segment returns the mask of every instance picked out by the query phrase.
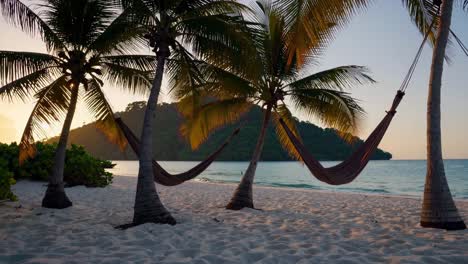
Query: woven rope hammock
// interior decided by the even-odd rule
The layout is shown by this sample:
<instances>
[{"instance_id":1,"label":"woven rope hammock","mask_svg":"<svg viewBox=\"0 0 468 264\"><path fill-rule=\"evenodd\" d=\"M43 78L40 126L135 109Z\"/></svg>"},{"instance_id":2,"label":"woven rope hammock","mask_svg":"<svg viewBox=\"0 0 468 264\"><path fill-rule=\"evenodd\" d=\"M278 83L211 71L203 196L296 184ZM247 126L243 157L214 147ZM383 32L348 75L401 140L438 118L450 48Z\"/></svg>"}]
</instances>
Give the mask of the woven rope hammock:
<instances>
[{"instance_id":1,"label":"woven rope hammock","mask_svg":"<svg viewBox=\"0 0 468 264\"><path fill-rule=\"evenodd\" d=\"M171 174L164 169L157 161L153 160L152 161L154 177L154 181L159 184L166 186L175 186L183 183L186 181L193 179L199 175L208 168L211 164L222 152L228 145L233 138L235 136L240 132L240 127L234 131L222 145L205 159L194 167L187 171L179 174ZM114 119L124 134L129 144L138 157L140 153L140 146L141 144L139 140L127 125L123 122L121 118Z\"/></svg>"},{"instance_id":2,"label":"woven rope hammock","mask_svg":"<svg viewBox=\"0 0 468 264\"><path fill-rule=\"evenodd\" d=\"M317 159L316 159L308 152L303 144L293 133L282 119L279 120L281 125L285 130L289 138L303 160L304 163L317 179L328 184L335 185L340 185L352 182L360 173L364 169L386 132L396 112L396 110L404 95L404 92L398 91L391 108L383 119L362 145L347 159L338 165L328 168L324 168Z\"/></svg>"},{"instance_id":3,"label":"woven rope hammock","mask_svg":"<svg viewBox=\"0 0 468 264\"><path fill-rule=\"evenodd\" d=\"M303 160L304 163L314 176L321 181L331 185L343 185L351 182L359 176L362 171L366 166L380 143L396 113L397 108L402 100L408 87L418 62L420 58L425 44L435 23L436 19L434 19L431 24L421 44L410 68L397 93L389 110L383 119L369 136L365 142L360 146L357 149L349 158L335 166L327 168L324 168L316 158L307 150L303 144L293 133L282 119L279 120L281 125L284 129L288 137Z\"/></svg>"}]
</instances>

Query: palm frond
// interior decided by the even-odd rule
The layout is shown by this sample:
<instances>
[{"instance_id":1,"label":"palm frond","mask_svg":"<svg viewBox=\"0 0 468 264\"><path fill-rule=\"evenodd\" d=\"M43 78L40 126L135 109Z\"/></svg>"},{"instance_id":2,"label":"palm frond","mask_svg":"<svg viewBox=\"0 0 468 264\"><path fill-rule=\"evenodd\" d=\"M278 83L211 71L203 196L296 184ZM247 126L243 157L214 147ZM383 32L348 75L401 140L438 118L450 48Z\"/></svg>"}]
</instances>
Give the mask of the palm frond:
<instances>
[{"instance_id":1,"label":"palm frond","mask_svg":"<svg viewBox=\"0 0 468 264\"><path fill-rule=\"evenodd\" d=\"M62 76L48 86L39 91L35 96L38 99L28 120L21 139L19 147L20 151L19 156L20 163L35 155L35 148L34 146L36 137L46 136L47 132L44 126L49 125L60 120L66 113L70 102L71 92L69 88L67 88L67 76Z\"/></svg>"},{"instance_id":2,"label":"palm frond","mask_svg":"<svg viewBox=\"0 0 468 264\"><path fill-rule=\"evenodd\" d=\"M203 16L185 20L180 23L180 33L182 31L181 42L191 47L194 54L201 59L218 66L226 68L234 68L238 71L248 72L257 70L254 63L248 63L255 59L257 54L256 43L258 32L247 24L248 23L239 16L234 16L223 14L214 14L216 15Z\"/></svg>"},{"instance_id":3,"label":"palm frond","mask_svg":"<svg viewBox=\"0 0 468 264\"><path fill-rule=\"evenodd\" d=\"M285 19L289 62L292 62L293 57L296 57L298 66L301 66L301 57L311 51L316 51L325 46L332 40L335 32L334 28L338 29L343 27L350 21L351 17L359 11L365 8L372 1L366 0L351 0L347 1L339 0L315 1L303 0L285 0L275 2L275 6Z\"/></svg>"},{"instance_id":4,"label":"palm frond","mask_svg":"<svg viewBox=\"0 0 468 264\"><path fill-rule=\"evenodd\" d=\"M202 64L201 71L207 82L203 84L205 89L207 93L218 98L235 97L248 97L253 98L257 94L258 90L256 86L257 82L263 77L259 74L256 78L252 79L251 76L245 76L241 73L237 73L212 65L206 64Z\"/></svg>"},{"instance_id":5,"label":"palm frond","mask_svg":"<svg viewBox=\"0 0 468 264\"><path fill-rule=\"evenodd\" d=\"M210 102L203 105L194 112L191 98L186 98L178 104L178 108L183 113L185 113L186 120L181 127L180 132L188 141L193 149L198 148L209 136L212 131L224 125L238 121L242 114L248 111L252 105L246 98L239 98Z\"/></svg>"},{"instance_id":6,"label":"palm frond","mask_svg":"<svg viewBox=\"0 0 468 264\"><path fill-rule=\"evenodd\" d=\"M313 74L304 78L294 81L286 85L286 87L292 90L313 89L325 89L342 91L346 89L353 88L353 86L367 84L376 82L369 76L369 71L366 67L353 65L347 66L342 66L334 68Z\"/></svg>"},{"instance_id":7,"label":"palm frond","mask_svg":"<svg viewBox=\"0 0 468 264\"><path fill-rule=\"evenodd\" d=\"M292 25L299 22L305 24L302 26L311 28L313 31L313 25L318 23L318 26L327 26L328 23L332 22L344 27L356 13L366 8L372 1L366 0L352 0L346 1L338 0L320 1L298 0L283 0L275 3L276 7L284 13L289 25Z\"/></svg>"},{"instance_id":8,"label":"palm frond","mask_svg":"<svg viewBox=\"0 0 468 264\"><path fill-rule=\"evenodd\" d=\"M99 0L90 1L88 0L75 0L71 1L50 1L42 11L43 16L47 18L47 23L60 38L66 44L71 46L75 49L83 49L90 46L105 30L111 22L113 17L116 15L115 11L109 3L109 1Z\"/></svg>"},{"instance_id":9,"label":"palm frond","mask_svg":"<svg viewBox=\"0 0 468 264\"><path fill-rule=\"evenodd\" d=\"M125 11L123 12L129 12L128 20L135 24L141 25L152 26L156 25L159 20L157 16L155 16L159 11L157 7L158 1L134 0L112 0L113 5L119 7Z\"/></svg>"},{"instance_id":10,"label":"palm frond","mask_svg":"<svg viewBox=\"0 0 468 264\"><path fill-rule=\"evenodd\" d=\"M115 56L106 56L102 57L102 61L121 66L141 71L156 71L156 56L150 55L117 55Z\"/></svg>"},{"instance_id":11,"label":"palm frond","mask_svg":"<svg viewBox=\"0 0 468 264\"><path fill-rule=\"evenodd\" d=\"M183 60L178 60L170 62L169 65L176 64L177 67L170 66L170 72L171 88L174 89L174 98L178 100L185 97L189 94L194 95L215 97L220 99L230 97L254 97L257 90L249 80L251 76L245 76L241 73L234 73L226 69L200 61L189 60L190 57L186 57L183 65L179 63Z\"/></svg>"},{"instance_id":12,"label":"palm frond","mask_svg":"<svg viewBox=\"0 0 468 264\"><path fill-rule=\"evenodd\" d=\"M0 0L0 7L3 15L6 19L6 21L13 25L19 27L23 31L31 36L35 36L39 35L45 43L48 50L64 50L65 46L63 42L60 38L49 26L42 18L29 7L23 3L19 0Z\"/></svg>"},{"instance_id":13,"label":"palm frond","mask_svg":"<svg viewBox=\"0 0 468 264\"><path fill-rule=\"evenodd\" d=\"M302 160L300 155L292 143L283 127L279 122L279 119L282 119L297 138L300 139L300 136L296 125L297 121L292 115L292 114L289 110L286 105L282 104L275 108L276 112L273 112L273 119L275 123L275 128L276 134L282 147L287 151L289 155L297 160Z\"/></svg>"},{"instance_id":14,"label":"palm frond","mask_svg":"<svg viewBox=\"0 0 468 264\"><path fill-rule=\"evenodd\" d=\"M18 79L50 67L57 66L58 64L58 59L55 57L47 54L28 52L0 51L0 85L4 85Z\"/></svg>"},{"instance_id":15,"label":"palm frond","mask_svg":"<svg viewBox=\"0 0 468 264\"><path fill-rule=\"evenodd\" d=\"M31 97L29 95L36 93L41 89L49 85L54 79L53 77L60 73L55 69L45 68L18 79L7 84L0 88L0 98L7 97L11 102L15 99L19 99L24 102Z\"/></svg>"},{"instance_id":16,"label":"palm frond","mask_svg":"<svg viewBox=\"0 0 468 264\"><path fill-rule=\"evenodd\" d=\"M229 0L217 0L205 1L183 1L174 9L174 13L177 13L182 20L186 20L204 16L208 16L220 14L227 14L240 16L241 15L247 15L252 14L252 9L245 5L237 1Z\"/></svg>"},{"instance_id":17,"label":"palm frond","mask_svg":"<svg viewBox=\"0 0 468 264\"><path fill-rule=\"evenodd\" d=\"M288 57L289 56L286 38L287 36L285 26L286 26L284 18L277 10L271 9L273 7L262 5L262 9L267 13L262 14L264 17L266 30L264 39L262 44L265 54L262 58L266 72L272 76L278 76L285 77L292 74L291 69L294 69L296 65L296 57L292 57L290 61Z\"/></svg>"},{"instance_id":18,"label":"palm frond","mask_svg":"<svg viewBox=\"0 0 468 264\"><path fill-rule=\"evenodd\" d=\"M135 22L132 16L134 15L133 10L129 9L125 9L94 41L87 49L98 53L104 55L117 53L118 54L127 54L143 48L147 42L143 37L144 33L148 30Z\"/></svg>"},{"instance_id":19,"label":"palm frond","mask_svg":"<svg viewBox=\"0 0 468 264\"><path fill-rule=\"evenodd\" d=\"M114 116L112 109L107 100L104 94L98 81L94 79L95 80L90 81L89 87L84 96L84 100L90 110L94 115L97 120L96 123L96 127L101 130L110 142L119 146L122 151L127 146L127 141L123 133L115 121Z\"/></svg>"},{"instance_id":20,"label":"palm frond","mask_svg":"<svg viewBox=\"0 0 468 264\"><path fill-rule=\"evenodd\" d=\"M195 95L200 93L199 89L202 83L204 83L204 77L200 69L202 62L197 60L189 51L184 48L181 44L177 43L176 49L172 53L171 59L167 61L167 76L171 94L177 100L190 95Z\"/></svg>"},{"instance_id":21,"label":"palm frond","mask_svg":"<svg viewBox=\"0 0 468 264\"><path fill-rule=\"evenodd\" d=\"M143 71L133 68L124 66L124 64L119 64L108 62L103 62L102 69L104 77L110 84L120 88L137 94L146 95L149 93L151 86L151 76L154 71Z\"/></svg>"},{"instance_id":22,"label":"palm frond","mask_svg":"<svg viewBox=\"0 0 468 264\"><path fill-rule=\"evenodd\" d=\"M344 133L344 135L356 132L360 120L365 113L363 109L359 106L358 102L347 93L341 91L326 89L297 89L292 92L290 96L291 99L294 103L296 109L305 113L311 118L316 118L325 126L334 128Z\"/></svg>"},{"instance_id":23,"label":"palm frond","mask_svg":"<svg viewBox=\"0 0 468 264\"><path fill-rule=\"evenodd\" d=\"M188 120L193 118L196 114L202 107L206 98L202 96L194 95L190 94L186 96L177 101L177 109L180 114L186 119Z\"/></svg>"},{"instance_id":24,"label":"palm frond","mask_svg":"<svg viewBox=\"0 0 468 264\"><path fill-rule=\"evenodd\" d=\"M438 6L434 5L433 0L402 0L403 5L405 6L409 13L411 19L418 29L423 35L427 33L432 22L435 18L438 21L437 10L438 12ZM437 21L435 25L429 34L429 39L432 44L436 43L435 42L438 22Z\"/></svg>"}]
</instances>

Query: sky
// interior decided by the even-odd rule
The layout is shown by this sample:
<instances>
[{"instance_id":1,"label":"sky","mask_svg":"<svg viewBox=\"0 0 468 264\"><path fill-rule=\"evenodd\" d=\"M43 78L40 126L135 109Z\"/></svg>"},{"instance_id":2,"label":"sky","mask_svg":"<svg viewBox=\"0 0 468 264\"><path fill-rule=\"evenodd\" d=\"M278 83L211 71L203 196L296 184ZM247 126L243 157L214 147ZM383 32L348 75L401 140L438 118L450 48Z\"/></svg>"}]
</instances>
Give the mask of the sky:
<instances>
[{"instance_id":1,"label":"sky","mask_svg":"<svg viewBox=\"0 0 468 264\"><path fill-rule=\"evenodd\" d=\"M377 84L356 87L351 90L352 96L358 99L367 113L358 134L362 138L366 138L384 116L411 63L421 41L422 37L410 20L406 10L399 0L379 0L353 18L350 24L340 32L318 62L318 66L306 70L311 73L342 65L359 65L369 67ZM394 120L380 146L393 154L395 159L426 159L426 106L428 82L432 53L430 47L426 46L409 88ZM442 134L444 159L468 158L468 120L466 116L468 112L468 59L456 45L449 49L453 61L444 70L442 98ZM0 101L0 142L19 141L20 137L34 104L34 100L9 102L5 99ZM7 24L0 17L0 50L46 52L41 40L33 39ZM143 97L127 93L118 88L105 85L104 90L115 112L124 110L128 103L147 99ZM468 12L464 12L456 5L452 24L452 28L463 41L468 44ZM79 105L72 127L78 127L93 121L92 115L86 111L86 107ZM51 138L59 133L61 123L48 129ZM161 97L163 102L170 102L171 98L164 86ZM295 113L301 119L307 118L299 113Z\"/></svg>"}]
</instances>

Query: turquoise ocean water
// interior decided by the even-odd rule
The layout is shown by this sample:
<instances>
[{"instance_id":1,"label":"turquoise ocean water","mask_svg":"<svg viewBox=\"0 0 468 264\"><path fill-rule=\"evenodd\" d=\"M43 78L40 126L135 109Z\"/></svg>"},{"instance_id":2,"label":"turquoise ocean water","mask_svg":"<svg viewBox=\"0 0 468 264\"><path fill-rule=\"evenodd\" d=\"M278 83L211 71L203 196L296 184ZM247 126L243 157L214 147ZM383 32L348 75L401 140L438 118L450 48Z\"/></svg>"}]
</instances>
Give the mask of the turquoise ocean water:
<instances>
[{"instance_id":1,"label":"turquoise ocean water","mask_svg":"<svg viewBox=\"0 0 468 264\"><path fill-rule=\"evenodd\" d=\"M255 178L255 184L276 187L297 188L351 192L387 194L417 196L422 197L426 168L426 161L420 160L392 160L390 161L371 161L359 177L352 183L340 186L333 186L327 185L315 179L310 173L305 166L297 162L259 162ZM238 183L249 162L215 162L196 179L203 181L227 183ZM468 199L468 160L446 160L445 164L448 181L453 197L461 199ZM117 175L136 177L138 172L138 161L113 161L118 165L110 171ZM171 173L177 173L182 172L194 166L197 162L163 161L162 166ZM322 164L327 167L335 164L338 162L323 162Z\"/></svg>"}]
</instances>

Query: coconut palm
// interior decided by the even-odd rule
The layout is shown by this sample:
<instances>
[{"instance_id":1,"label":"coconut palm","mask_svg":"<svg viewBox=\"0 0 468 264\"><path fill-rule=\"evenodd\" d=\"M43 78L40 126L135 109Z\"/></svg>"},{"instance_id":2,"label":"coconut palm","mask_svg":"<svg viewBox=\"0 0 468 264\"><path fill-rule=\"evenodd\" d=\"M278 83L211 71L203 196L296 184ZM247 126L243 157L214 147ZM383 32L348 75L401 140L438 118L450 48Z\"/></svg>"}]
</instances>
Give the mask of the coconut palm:
<instances>
[{"instance_id":1,"label":"coconut palm","mask_svg":"<svg viewBox=\"0 0 468 264\"><path fill-rule=\"evenodd\" d=\"M447 59L446 53L446 49L449 38L450 25L453 2L453 0L402 0L402 3L407 9L411 19L422 34L429 32L429 38L434 47L429 88L428 102L427 131L427 143L428 147L427 160L427 170L421 221L422 227L449 228L465 228L465 225L459 215L450 192L445 174L442 156L440 121L440 102L441 82L444 60L443 58ZM302 11L311 13L313 9L307 9L307 6L313 1L291 0L277 1L285 13L287 13L293 22L296 19L291 15L300 10L311 10L309 11ZM373 0L353 1L336 0L351 8L357 9ZM466 10L468 10L468 0L458 0L457 2ZM436 19L435 27L429 31L429 28L432 23L433 19ZM297 24L302 24L302 16L298 16ZM440 19L438 15L440 5L443 5L440 9ZM333 9L338 13L339 9Z\"/></svg>"},{"instance_id":2,"label":"coconut palm","mask_svg":"<svg viewBox=\"0 0 468 264\"><path fill-rule=\"evenodd\" d=\"M263 119L259 136L249 165L231 200L225 208L236 210L246 207L253 208L252 188L257 164L260 158L265 138L265 133L270 121L273 120L277 135L282 145L293 158L301 159L279 122L281 117L298 137L298 132L289 105L313 118L317 118L325 125L336 128L344 132L353 132L363 111L356 101L344 90L359 84L372 83L373 79L368 74L366 68L358 66L343 66L304 76L299 70L301 65L308 65L316 63L321 50L325 47L335 30L335 23L328 23L326 27L315 28L317 39L312 39L307 43L309 48L298 53L290 50L293 46L287 44L291 35L285 19L281 11L270 4L259 2L258 19L263 25L263 35L257 45L258 55L249 62L261 69L256 76L250 76L228 69L206 64L198 65L207 80L195 93L181 90L179 94L181 100L179 104L182 113L188 118L181 130L194 149L206 139L211 131L223 125L237 120L254 105L259 105L263 110ZM204 96L210 97L204 100L199 97Z\"/></svg>"},{"instance_id":3,"label":"coconut palm","mask_svg":"<svg viewBox=\"0 0 468 264\"><path fill-rule=\"evenodd\" d=\"M139 158L139 169L133 221L132 226L149 222L175 224L175 220L164 207L159 199L153 180L152 159L153 135L152 120L154 116L164 74L168 73L171 87L175 89L180 86L193 86L198 84L202 78L197 71L195 65L197 60L201 59L217 65L233 65L239 68L244 64L241 58L247 57L251 40L244 32L248 29L241 15L241 11L245 10L245 6L230 0L163 0L157 1L135 0L116 0L115 2L133 14L127 19L146 31L145 36L157 57L157 66L144 118L141 139L141 150ZM181 75L187 75L188 82L182 84L179 80Z\"/></svg>"},{"instance_id":4,"label":"coconut palm","mask_svg":"<svg viewBox=\"0 0 468 264\"><path fill-rule=\"evenodd\" d=\"M138 47L129 31L136 30L131 28L124 30L126 25L120 16L115 19L118 11L109 7L108 1L100 0L43 0L37 5L31 8L18 0L0 0L3 15L9 22L34 36L39 35L45 43L49 53L0 51L0 96L11 100L18 99L25 101L34 96L36 103L28 120L20 144L20 162L35 154L34 143L37 137L45 135L44 125L54 123L65 117L56 152L53 169L49 179L49 184L41 206L51 208L65 208L73 205L64 192L63 175L66 149L70 128L79 98L83 99L98 121L99 126L114 143L124 146L126 141L114 121L112 109L106 99L102 89L104 80L135 92L145 93L148 89L147 80L148 72L155 69L154 56L126 55L126 52Z\"/></svg>"},{"instance_id":5,"label":"coconut palm","mask_svg":"<svg viewBox=\"0 0 468 264\"><path fill-rule=\"evenodd\" d=\"M449 40L452 12L454 0L443 0L441 5L440 19L435 40L430 76L427 109L427 170L422 209L421 216L421 226L426 227L449 229L464 229L467 228L458 212L449 189L445 173L442 154L441 135L441 97L442 77L447 45ZM465 1L465 8L468 1Z\"/></svg>"},{"instance_id":6,"label":"coconut palm","mask_svg":"<svg viewBox=\"0 0 468 264\"><path fill-rule=\"evenodd\" d=\"M427 109L427 168L421 217L421 226L446 229L465 229L466 227L462 219L459 214L450 192L445 173L444 164L442 155L441 134L441 96L442 76L444 63L447 58L446 51L449 41L451 19L454 1L452 0L428 0L424 1L416 0L402 0L403 4L407 7L410 17L423 34L429 30L429 27L434 19L436 20L435 26L431 31L429 36L434 47L430 76ZM459 0L460 5L466 9L468 2Z\"/></svg>"}]
</instances>

